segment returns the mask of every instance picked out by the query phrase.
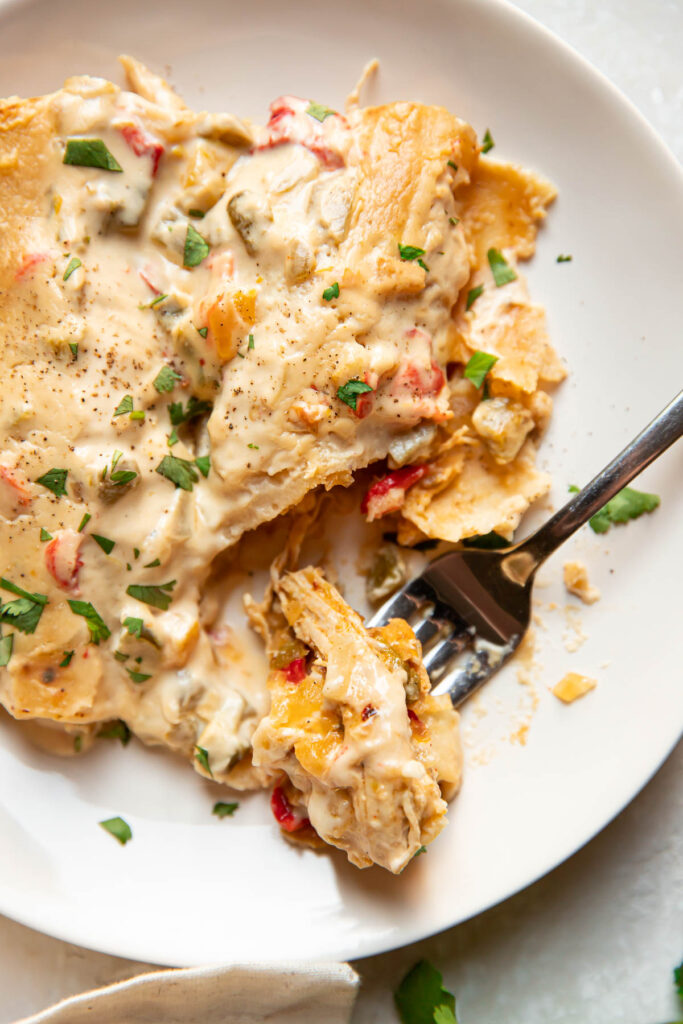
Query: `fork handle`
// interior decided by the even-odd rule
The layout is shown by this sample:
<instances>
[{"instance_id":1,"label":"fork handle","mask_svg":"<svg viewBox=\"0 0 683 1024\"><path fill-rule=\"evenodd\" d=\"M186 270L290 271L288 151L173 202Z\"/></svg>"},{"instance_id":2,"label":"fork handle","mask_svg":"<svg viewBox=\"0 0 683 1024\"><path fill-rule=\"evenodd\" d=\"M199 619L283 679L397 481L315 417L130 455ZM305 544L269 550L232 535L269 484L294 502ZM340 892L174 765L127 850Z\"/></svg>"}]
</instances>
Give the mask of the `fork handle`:
<instances>
[{"instance_id":1,"label":"fork handle","mask_svg":"<svg viewBox=\"0 0 683 1024\"><path fill-rule=\"evenodd\" d=\"M577 494L557 512L537 531L516 547L513 557L517 568L516 575L528 578L544 560L647 466L683 435L683 390L645 428L635 439Z\"/></svg>"}]
</instances>

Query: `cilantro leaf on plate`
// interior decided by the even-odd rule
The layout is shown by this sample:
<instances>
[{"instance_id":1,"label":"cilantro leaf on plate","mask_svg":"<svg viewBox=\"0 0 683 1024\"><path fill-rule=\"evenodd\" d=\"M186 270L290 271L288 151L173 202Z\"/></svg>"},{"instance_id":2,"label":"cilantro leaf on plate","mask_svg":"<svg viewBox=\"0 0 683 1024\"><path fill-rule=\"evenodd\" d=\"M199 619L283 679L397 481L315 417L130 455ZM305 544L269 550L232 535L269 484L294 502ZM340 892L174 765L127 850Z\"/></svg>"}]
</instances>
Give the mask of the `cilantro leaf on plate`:
<instances>
[{"instance_id":1,"label":"cilantro leaf on plate","mask_svg":"<svg viewBox=\"0 0 683 1024\"><path fill-rule=\"evenodd\" d=\"M658 495L638 491L627 486L605 504L589 521L590 525L594 532L599 534L607 532L613 524L622 524L632 519L636 519L645 513L651 512L659 506L660 500Z\"/></svg>"},{"instance_id":2,"label":"cilantro leaf on plate","mask_svg":"<svg viewBox=\"0 0 683 1024\"><path fill-rule=\"evenodd\" d=\"M126 821L119 816L117 816L98 823L102 828L110 833L121 845L125 845L132 837L132 830Z\"/></svg>"}]
</instances>

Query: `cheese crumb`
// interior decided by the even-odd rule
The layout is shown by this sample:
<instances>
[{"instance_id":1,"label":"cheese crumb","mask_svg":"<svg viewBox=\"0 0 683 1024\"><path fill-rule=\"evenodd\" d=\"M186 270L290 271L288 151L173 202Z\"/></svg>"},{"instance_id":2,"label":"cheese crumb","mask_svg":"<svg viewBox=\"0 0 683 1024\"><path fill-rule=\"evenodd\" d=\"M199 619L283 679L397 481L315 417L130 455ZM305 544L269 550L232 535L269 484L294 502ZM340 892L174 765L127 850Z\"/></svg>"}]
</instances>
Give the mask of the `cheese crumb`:
<instances>
[{"instance_id":1,"label":"cheese crumb","mask_svg":"<svg viewBox=\"0 0 683 1024\"><path fill-rule=\"evenodd\" d=\"M588 579L587 567L582 562L569 561L564 563L563 570L564 585L570 593L580 598L581 601L586 604L592 604L599 600L601 595L599 589L591 585Z\"/></svg>"},{"instance_id":2,"label":"cheese crumb","mask_svg":"<svg viewBox=\"0 0 683 1024\"><path fill-rule=\"evenodd\" d=\"M583 696L597 686L597 680L587 677L575 672L568 672L556 685L552 690L553 694L564 703L570 703Z\"/></svg>"}]
</instances>

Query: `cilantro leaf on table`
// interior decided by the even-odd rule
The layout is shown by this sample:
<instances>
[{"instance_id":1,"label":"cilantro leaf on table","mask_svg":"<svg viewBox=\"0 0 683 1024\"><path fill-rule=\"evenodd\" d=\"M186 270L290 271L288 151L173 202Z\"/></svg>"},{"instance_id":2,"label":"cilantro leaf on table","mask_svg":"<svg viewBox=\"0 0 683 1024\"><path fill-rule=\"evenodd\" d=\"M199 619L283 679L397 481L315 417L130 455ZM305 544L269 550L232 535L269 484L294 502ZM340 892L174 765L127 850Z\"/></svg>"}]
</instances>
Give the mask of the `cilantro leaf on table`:
<instances>
[{"instance_id":1,"label":"cilantro leaf on table","mask_svg":"<svg viewBox=\"0 0 683 1024\"><path fill-rule=\"evenodd\" d=\"M395 1002L402 1024L457 1024L455 1013L455 997L443 987L442 974L428 961L422 960L411 969L403 979L395 993Z\"/></svg>"}]
</instances>

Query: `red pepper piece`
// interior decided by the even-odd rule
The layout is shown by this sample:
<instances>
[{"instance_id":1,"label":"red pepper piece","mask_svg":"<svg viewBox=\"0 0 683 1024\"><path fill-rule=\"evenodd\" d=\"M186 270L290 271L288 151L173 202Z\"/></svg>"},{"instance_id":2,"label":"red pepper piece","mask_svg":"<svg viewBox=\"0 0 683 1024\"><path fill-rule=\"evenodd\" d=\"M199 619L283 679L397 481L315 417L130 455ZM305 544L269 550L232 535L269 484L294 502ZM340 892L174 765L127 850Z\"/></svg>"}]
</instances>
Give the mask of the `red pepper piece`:
<instances>
[{"instance_id":1,"label":"red pepper piece","mask_svg":"<svg viewBox=\"0 0 683 1024\"><path fill-rule=\"evenodd\" d=\"M150 156L152 159L152 177L156 176L161 158L165 151L165 147L159 142L145 132L140 127L133 125L126 125L120 128L120 130L126 142L137 156Z\"/></svg>"},{"instance_id":2,"label":"red pepper piece","mask_svg":"<svg viewBox=\"0 0 683 1024\"><path fill-rule=\"evenodd\" d=\"M284 669L287 681L294 684L300 683L307 676L306 665L306 659L302 657L292 660Z\"/></svg>"},{"instance_id":3,"label":"red pepper piece","mask_svg":"<svg viewBox=\"0 0 683 1024\"><path fill-rule=\"evenodd\" d=\"M366 515L371 504L384 496L393 489L400 489L404 492L422 478L428 471L428 465L406 466L389 474L377 481L368 489L361 503L361 512ZM391 510L386 508L386 512Z\"/></svg>"},{"instance_id":4,"label":"red pepper piece","mask_svg":"<svg viewBox=\"0 0 683 1024\"><path fill-rule=\"evenodd\" d=\"M273 790L270 803L272 812L280 827L285 831L291 833L298 831L310 825L310 821L307 817L303 817L293 810L282 787L277 785Z\"/></svg>"}]
</instances>

